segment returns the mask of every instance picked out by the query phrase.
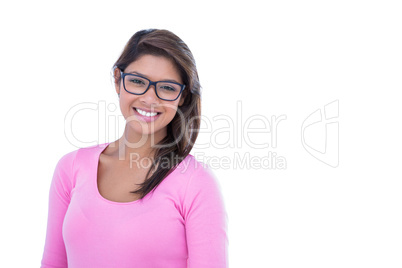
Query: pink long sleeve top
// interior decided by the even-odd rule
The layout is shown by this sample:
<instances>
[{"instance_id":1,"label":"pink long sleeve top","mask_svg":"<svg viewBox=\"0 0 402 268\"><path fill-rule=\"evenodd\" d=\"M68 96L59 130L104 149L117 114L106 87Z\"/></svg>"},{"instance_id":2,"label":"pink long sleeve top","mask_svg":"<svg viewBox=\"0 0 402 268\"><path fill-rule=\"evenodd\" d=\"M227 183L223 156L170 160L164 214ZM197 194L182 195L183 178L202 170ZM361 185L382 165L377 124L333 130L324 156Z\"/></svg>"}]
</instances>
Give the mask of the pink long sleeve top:
<instances>
[{"instance_id":1,"label":"pink long sleeve top","mask_svg":"<svg viewBox=\"0 0 402 268\"><path fill-rule=\"evenodd\" d=\"M156 189L141 200L123 203L108 200L100 195L97 185L97 173L100 154L109 143L78 149L63 156L57 164L50 187L47 231L41 268L100 268L107 267L126 268L130 267L147 268L176 268L189 267L193 268L228 267L228 246L227 227L228 219L219 183L210 169L205 165L197 161L192 155L188 155L170 175L166 177Z\"/></svg>"}]
</instances>

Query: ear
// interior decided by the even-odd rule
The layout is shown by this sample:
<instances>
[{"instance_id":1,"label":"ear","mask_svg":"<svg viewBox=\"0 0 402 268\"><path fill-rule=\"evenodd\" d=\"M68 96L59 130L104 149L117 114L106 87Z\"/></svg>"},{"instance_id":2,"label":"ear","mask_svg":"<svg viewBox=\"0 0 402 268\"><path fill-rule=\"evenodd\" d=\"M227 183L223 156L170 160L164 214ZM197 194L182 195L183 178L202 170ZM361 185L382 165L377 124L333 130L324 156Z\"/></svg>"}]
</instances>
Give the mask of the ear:
<instances>
[{"instance_id":1,"label":"ear","mask_svg":"<svg viewBox=\"0 0 402 268\"><path fill-rule=\"evenodd\" d=\"M180 97L179 103L178 106L182 106L185 100L187 95L187 91L185 91L187 90L183 91Z\"/></svg>"},{"instance_id":2,"label":"ear","mask_svg":"<svg viewBox=\"0 0 402 268\"><path fill-rule=\"evenodd\" d=\"M120 94L120 87L121 75L120 70L119 68L115 68L114 73L114 82L117 95L118 94Z\"/></svg>"}]
</instances>

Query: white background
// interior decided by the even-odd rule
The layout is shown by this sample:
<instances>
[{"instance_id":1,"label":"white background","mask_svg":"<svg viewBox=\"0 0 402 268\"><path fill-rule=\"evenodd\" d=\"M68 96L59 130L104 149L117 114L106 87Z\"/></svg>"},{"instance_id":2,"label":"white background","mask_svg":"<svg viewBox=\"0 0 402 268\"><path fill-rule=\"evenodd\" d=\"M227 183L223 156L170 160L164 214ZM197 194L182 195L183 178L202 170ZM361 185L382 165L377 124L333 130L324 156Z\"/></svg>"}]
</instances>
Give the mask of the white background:
<instances>
[{"instance_id":1,"label":"white background","mask_svg":"<svg viewBox=\"0 0 402 268\"><path fill-rule=\"evenodd\" d=\"M247 154L262 157L271 151L287 160L285 169L247 167L213 168L221 184L229 217L229 267L402 267L402 238L400 153L401 147L401 107L400 100L402 63L401 10L396 1L266 1L213 1L209 2L168 1L66 1L10 1L0 4L1 41L0 45L2 173L1 178L0 267L39 267L45 239L48 191L55 166L60 157L78 147L66 137L64 120L70 109L78 104L117 103L117 97L110 79L111 68L128 40L136 31L147 28L161 28L171 30L187 43L196 59L203 92L203 116L210 119L216 129L225 125L211 120L218 115L233 117L237 129L243 130L245 119L258 115L269 119L273 116L287 115L277 126L276 148L255 149L245 143L245 137L239 137L232 148L218 148L210 133L200 133L199 143L211 142L210 148L195 148L192 153L218 159ZM339 117L335 119L339 126L339 166L332 167L315 158L303 147L301 136L302 123L309 115L333 101L339 101ZM79 140L100 143L113 140L113 135L105 135L105 129L98 126L99 118L97 111L88 111L79 115L71 126ZM310 145L317 148L325 142L325 125L318 124L310 136ZM250 134L254 143L271 143L271 132ZM242 109L243 124L235 120L239 101ZM261 120L252 127L265 127Z\"/></svg>"}]
</instances>

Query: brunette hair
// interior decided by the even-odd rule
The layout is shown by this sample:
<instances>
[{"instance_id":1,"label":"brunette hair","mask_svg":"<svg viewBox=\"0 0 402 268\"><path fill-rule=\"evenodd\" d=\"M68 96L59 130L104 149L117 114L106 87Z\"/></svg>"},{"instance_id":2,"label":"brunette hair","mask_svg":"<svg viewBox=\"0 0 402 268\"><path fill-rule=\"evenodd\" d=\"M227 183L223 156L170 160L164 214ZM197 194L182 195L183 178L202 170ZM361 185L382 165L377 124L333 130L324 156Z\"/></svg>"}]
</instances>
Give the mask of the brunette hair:
<instances>
[{"instance_id":1,"label":"brunette hair","mask_svg":"<svg viewBox=\"0 0 402 268\"><path fill-rule=\"evenodd\" d=\"M127 66L144 55L149 55L162 56L168 58L175 64L181 76L183 82L186 86L182 94L184 101L182 105L178 106L178 110L174 118L167 126L167 136L156 145L154 157L154 165L147 172L146 179L143 183L139 184L140 188L130 193L139 194L141 199L156 188L177 166L182 161L188 156L197 138L200 126L201 108L201 88L194 58L188 46L177 36L168 30L149 29L139 31L132 36L127 43L122 53L114 65L113 70L119 69L123 72ZM121 76L116 76L114 82L120 82Z\"/></svg>"}]
</instances>

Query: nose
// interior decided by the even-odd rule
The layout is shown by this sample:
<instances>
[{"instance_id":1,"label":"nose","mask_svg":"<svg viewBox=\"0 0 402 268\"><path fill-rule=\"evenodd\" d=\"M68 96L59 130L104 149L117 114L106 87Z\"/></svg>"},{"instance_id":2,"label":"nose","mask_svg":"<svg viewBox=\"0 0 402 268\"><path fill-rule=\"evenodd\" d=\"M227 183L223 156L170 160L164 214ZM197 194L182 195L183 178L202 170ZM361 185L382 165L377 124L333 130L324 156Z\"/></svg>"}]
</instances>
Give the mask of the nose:
<instances>
[{"instance_id":1,"label":"nose","mask_svg":"<svg viewBox=\"0 0 402 268\"><path fill-rule=\"evenodd\" d=\"M156 94L155 87L154 85L151 85L147 91L142 95L140 95L140 101L144 103L145 104L150 105L159 103L159 99Z\"/></svg>"}]
</instances>

